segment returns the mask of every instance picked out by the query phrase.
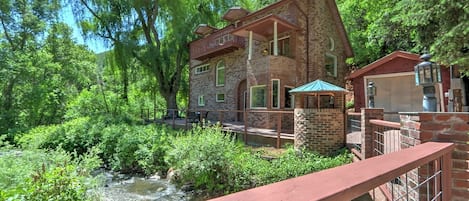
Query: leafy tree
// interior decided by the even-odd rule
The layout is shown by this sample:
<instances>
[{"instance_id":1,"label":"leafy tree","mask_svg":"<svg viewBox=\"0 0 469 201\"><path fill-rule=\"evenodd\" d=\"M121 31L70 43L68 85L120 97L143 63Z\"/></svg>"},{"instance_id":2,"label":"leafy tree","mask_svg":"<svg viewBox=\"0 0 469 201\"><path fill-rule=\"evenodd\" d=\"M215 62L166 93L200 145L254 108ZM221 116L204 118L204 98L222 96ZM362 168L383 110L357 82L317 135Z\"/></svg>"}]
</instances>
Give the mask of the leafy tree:
<instances>
[{"instance_id":1,"label":"leafy tree","mask_svg":"<svg viewBox=\"0 0 469 201\"><path fill-rule=\"evenodd\" d=\"M399 15L394 16L392 19L393 22L400 23L407 29L412 30L411 34L416 45L414 52L428 48L433 55L435 60L447 65L451 65L455 64L464 67L465 72L469 72L469 6L466 0L454 0L450 1L442 0L402 0L397 3L395 9L399 11Z\"/></svg>"},{"instance_id":2,"label":"leafy tree","mask_svg":"<svg viewBox=\"0 0 469 201\"><path fill-rule=\"evenodd\" d=\"M469 68L469 27L469 8L464 0L447 1L435 0L404 0L400 1L388 0L365 0L361 1L347 0L338 0L338 5L352 44L355 54L355 58L350 62L358 66L363 66L372 62L379 58L396 50L402 50L412 52L419 54L428 51L433 54L435 60L447 65L456 64L465 68L466 72Z\"/></svg>"},{"instance_id":3,"label":"leafy tree","mask_svg":"<svg viewBox=\"0 0 469 201\"><path fill-rule=\"evenodd\" d=\"M130 57L137 59L139 65L144 67L146 73L154 77L159 94L165 98L167 109L178 109L176 98L181 85L183 70L188 68L188 43L194 39L192 32L199 23L219 24L221 14L237 3L233 1L213 1L205 0L201 1L191 0L153 1L147 0L125 1L108 1L82 0L74 3L74 12L78 18L84 32L106 39L114 48L117 63L121 66L121 71L127 71Z\"/></svg>"}]
</instances>

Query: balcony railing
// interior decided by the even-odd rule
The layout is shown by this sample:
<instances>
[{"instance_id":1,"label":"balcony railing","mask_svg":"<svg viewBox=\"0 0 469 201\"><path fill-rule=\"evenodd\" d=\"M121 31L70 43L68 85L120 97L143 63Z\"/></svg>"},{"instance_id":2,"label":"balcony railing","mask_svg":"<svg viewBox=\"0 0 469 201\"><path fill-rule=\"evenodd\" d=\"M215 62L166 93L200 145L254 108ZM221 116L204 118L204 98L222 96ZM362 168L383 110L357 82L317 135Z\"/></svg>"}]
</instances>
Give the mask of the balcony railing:
<instances>
[{"instance_id":1,"label":"balcony railing","mask_svg":"<svg viewBox=\"0 0 469 201\"><path fill-rule=\"evenodd\" d=\"M365 160L342 166L286 180L272 184L248 190L213 199L213 201L228 201L241 200L245 201L300 200L351 200L363 195L370 196L371 199L380 200L378 197L374 197L373 193L368 195L369 191L373 191L380 186L420 167L422 167L432 173L429 177L406 190L419 193L424 200L449 200L451 196L451 153L455 145L451 143L428 142L423 144L410 148L391 153L370 158ZM412 200L407 194L403 194L397 197L391 196L391 200ZM427 168L429 164L431 168Z\"/></svg>"},{"instance_id":2,"label":"balcony railing","mask_svg":"<svg viewBox=\"0 0 469 201\"><path fill-rule=\"evenodd\" d=\"M245 38L244 38L230 34L230 33L235 27L231 25L215 32L208 36L204 38L194 41L190 45L190 51L191 59L199 60L203 60L209 58L217 56L234 51L240 48L244 48L245 44Z\"/></svg>"}]
</instances>

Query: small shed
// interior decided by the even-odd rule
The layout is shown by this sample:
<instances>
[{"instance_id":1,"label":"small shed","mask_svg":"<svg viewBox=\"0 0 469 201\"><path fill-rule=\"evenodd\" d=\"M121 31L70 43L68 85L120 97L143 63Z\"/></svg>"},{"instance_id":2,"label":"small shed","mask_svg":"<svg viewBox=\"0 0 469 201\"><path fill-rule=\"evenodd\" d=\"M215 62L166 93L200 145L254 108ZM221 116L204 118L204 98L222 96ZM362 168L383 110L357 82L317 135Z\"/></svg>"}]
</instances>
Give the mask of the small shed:
<instances>
[{"instance_id":1,"label":"small shed","mask_svg":"<svg viewBox=\"0 0 469 201\"><path fill-rule=\"evenodd\" d=\"M321 80L317 80L289 91L295 96L294 125L294 145L296 149L304 148L326 155L330 155L345 145L345 89Z\"/></svg>"},{"instance_id":2,"label":"small shed","mask_svg":"<svg viewBox=\"0 0 469 201\"><path fill-rule=\"evenodd\" d=\"M384 57L383 57L368 65L350 74L347 79L352 81L354 94L354 103L355 111L359 112L361 108L368 107L367 86L370 81L373 82L376 88L376 95L374 99L375 108L383 108L387 112L408 112L423 111L422 104L423 92L422 87L415 85L414 66L421 62L420 55L402 51L396 51ZM447 99L444 95L450 87L450 77L449 69L442 66L441 69L442 83L436 84L436 95L439 107L439 111L446 111Z\"/></svg>"}]
</instances>

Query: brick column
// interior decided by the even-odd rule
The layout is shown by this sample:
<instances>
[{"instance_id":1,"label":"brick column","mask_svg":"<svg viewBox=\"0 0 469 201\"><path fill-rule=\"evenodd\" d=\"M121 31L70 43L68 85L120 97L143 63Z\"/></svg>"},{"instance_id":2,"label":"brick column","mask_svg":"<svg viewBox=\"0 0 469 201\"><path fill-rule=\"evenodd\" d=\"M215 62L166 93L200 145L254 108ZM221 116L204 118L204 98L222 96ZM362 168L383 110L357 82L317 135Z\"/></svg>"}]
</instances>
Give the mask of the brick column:
<instances>
[{"instance_id":1,"label":"brick column","mask_svg":"<svg viewBox=\"0 0 469 201\"><path fill-rule=\"evenodd\" d=\"M372 127L370 123L371 118L372 119L378 119L383 120L384 116L384 109L380 108L362 108L361 111L361 143L362 141L361 148L362 154L365 159L370 158L373 156L373 134Z\"/></svg>"},{"instance_id":2,"label":"brick column","mask_svg":"<svg viewBox=\"0 0 469 201\"><path fill-rule=\"evenodd\" d=\"M469 113L434 113L424 112L422 113L401 113L401 148L406 148L430 141L451 142L456 144L456 148L452 153L452 161L451 182L451 187L452 200L469 200ZM427 170L427 166L424 166L418 170L419 180L434 172L432 171L434 164L430 164ZM426 189L419 189L420 195L419 200L426 200Z\"/></svg>"},{"instance_id":3,"label":"brick column","mask_svg":"<svg viewBox=\"0 0 469 201\"><path fill-rule=\"evenodd\" d=\"M451 142L456 144L456 147L452 154L452 183L452 200L469 200L469 122L469 113L465 112L466 113L453 112L455 113L419 113L420 127L420 135L422 143L426 141L432 141Z\"/></svg>"}]
</instances>

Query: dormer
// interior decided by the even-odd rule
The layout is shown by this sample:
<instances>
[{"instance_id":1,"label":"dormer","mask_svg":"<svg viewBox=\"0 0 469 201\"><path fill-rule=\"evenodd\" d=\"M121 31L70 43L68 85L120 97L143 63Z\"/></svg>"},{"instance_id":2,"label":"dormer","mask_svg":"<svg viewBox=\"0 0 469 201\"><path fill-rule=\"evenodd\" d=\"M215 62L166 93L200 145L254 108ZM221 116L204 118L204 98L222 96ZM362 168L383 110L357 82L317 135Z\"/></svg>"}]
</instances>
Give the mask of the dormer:
<instances>
[{"instance_id":1,"label":"dormer","mask_svg":"<svg viewBox=\"0 0 469 201\"><path fill-rule=\"evenodd\" d=\"M205 37L218 30L218 29L209 25L205 24L199 24L195 30L194 33L199 35Z\"/></svg>"},{"instance_id":2,"label":"dormer","mask_svg":"<svg viewBox=\"0 0 469 201\"><path fill-rule=\"evenodd\" d=\"M232 23L234 23L240 19L246 16L250 13L249 11L243 8L239 7L232 7L224 14L223 19L228 21Z\"/></svg>"}]
</instances>

